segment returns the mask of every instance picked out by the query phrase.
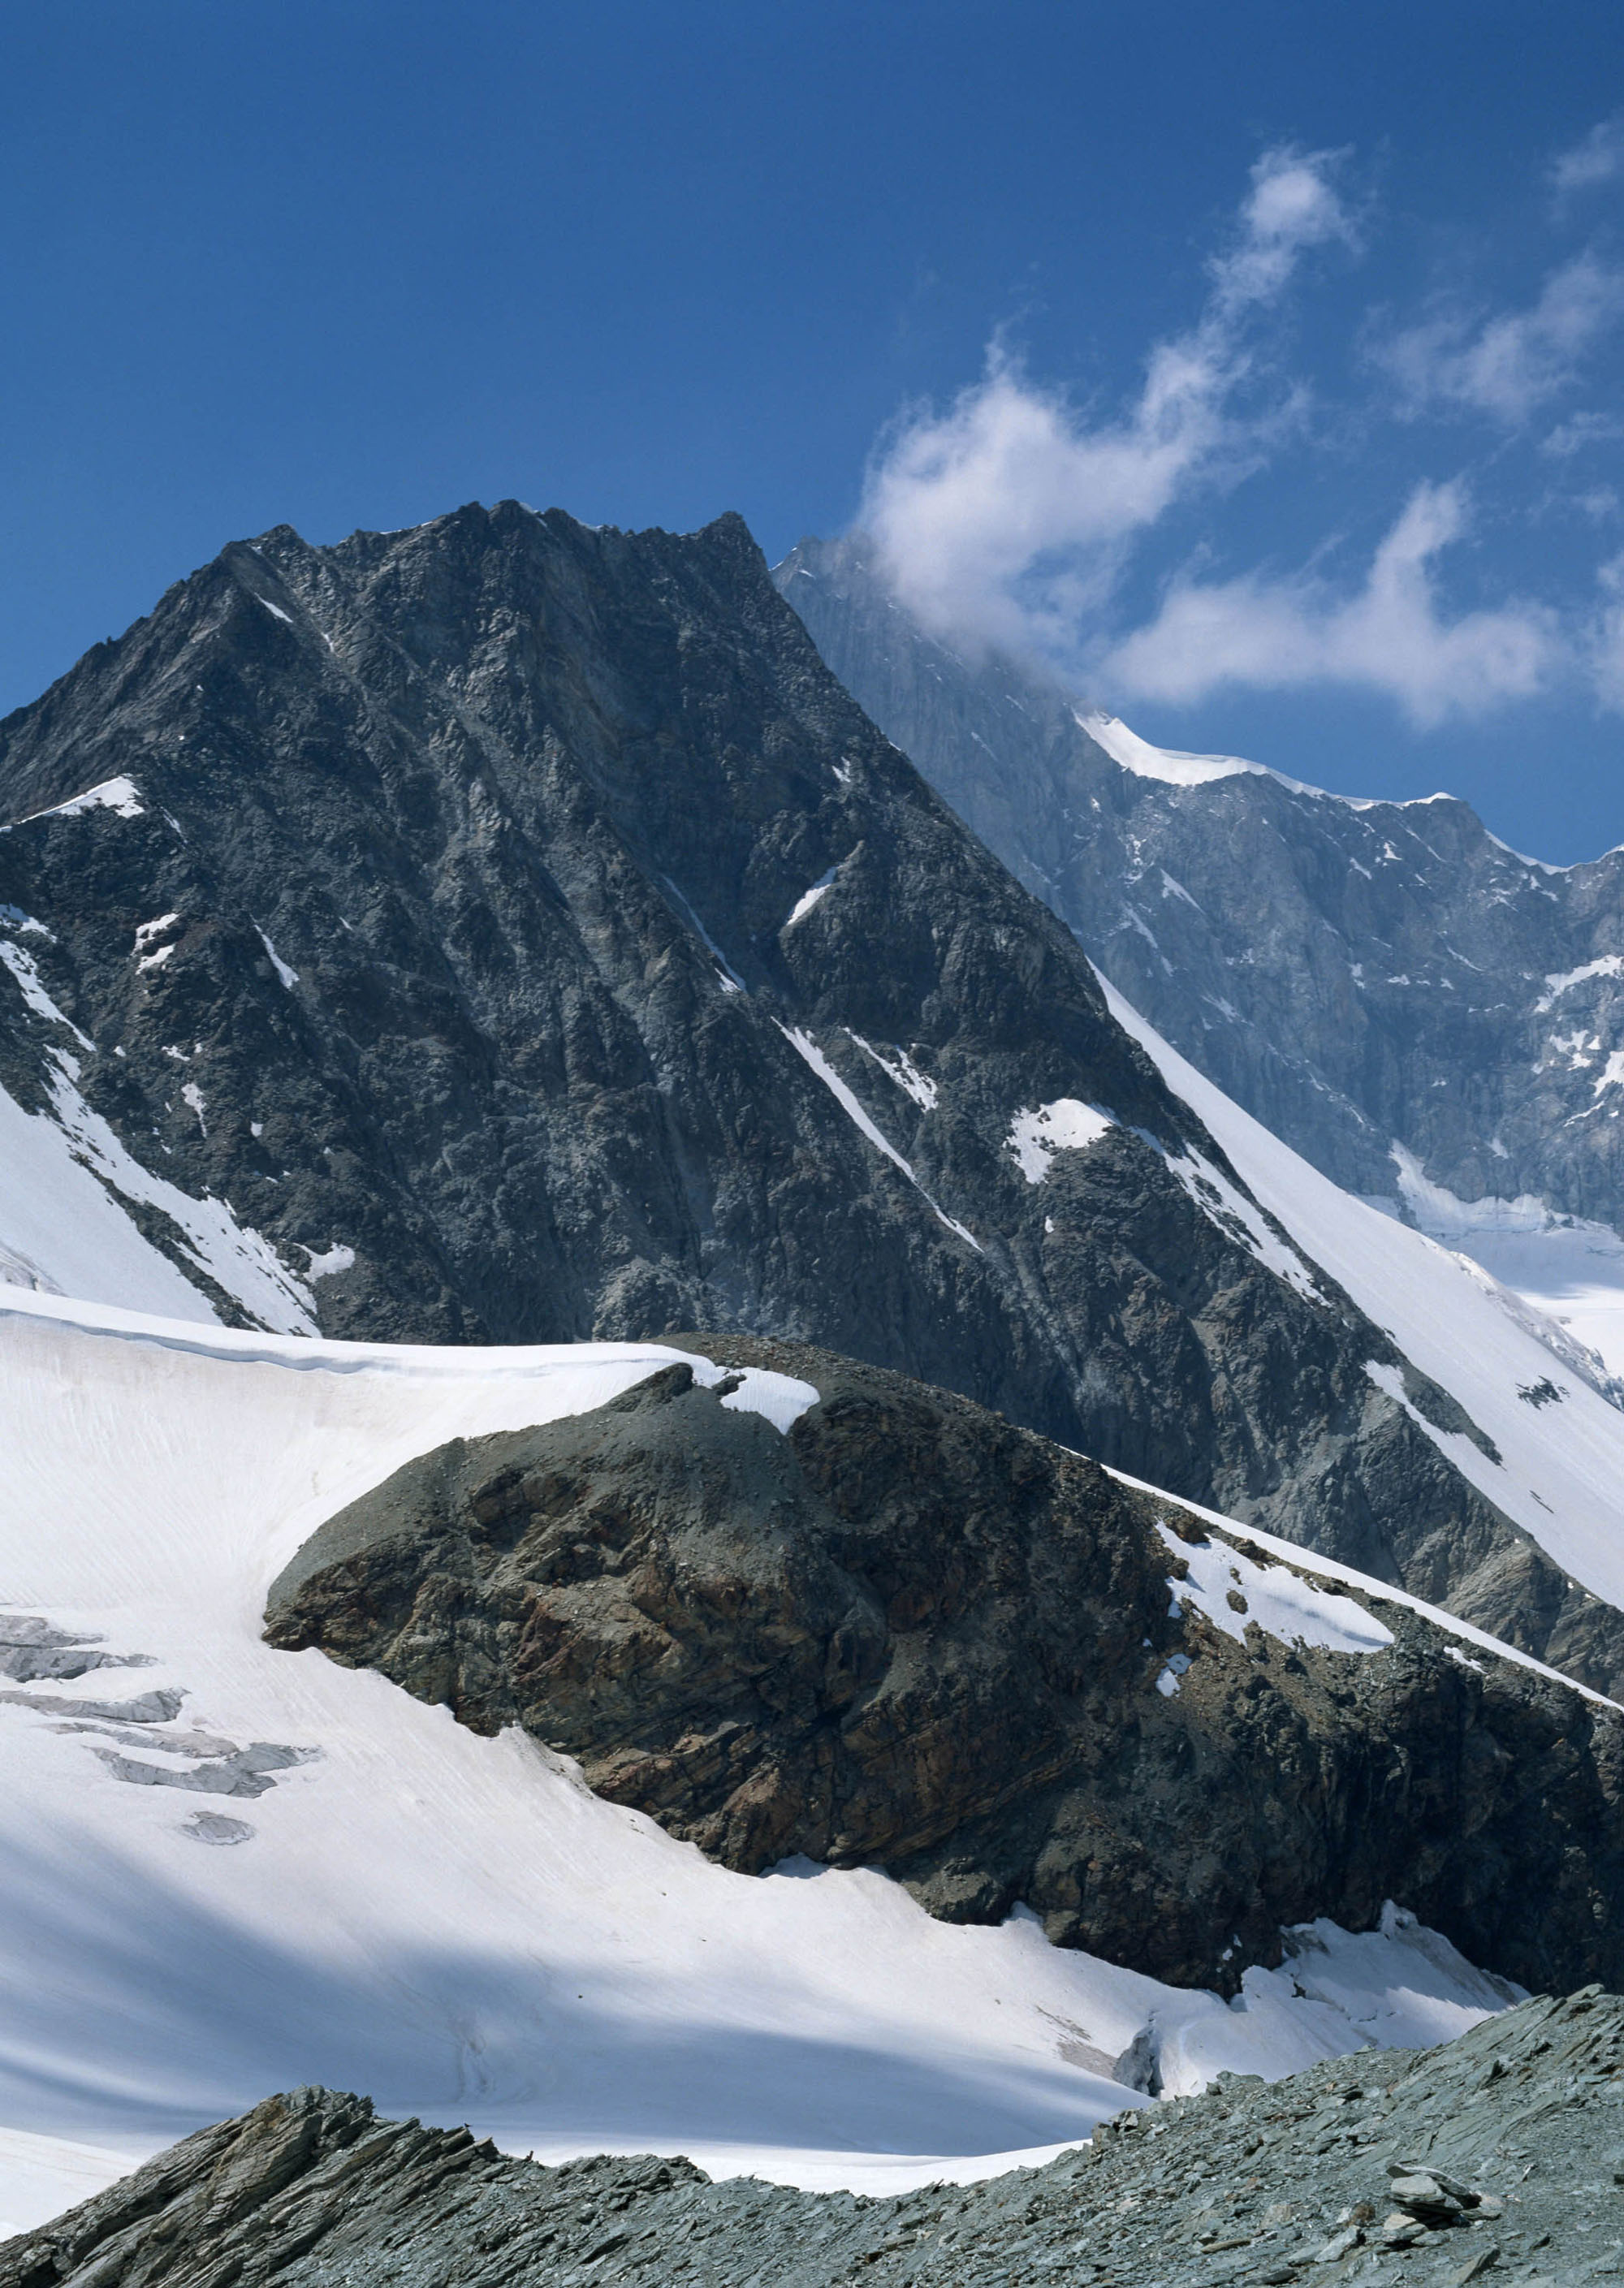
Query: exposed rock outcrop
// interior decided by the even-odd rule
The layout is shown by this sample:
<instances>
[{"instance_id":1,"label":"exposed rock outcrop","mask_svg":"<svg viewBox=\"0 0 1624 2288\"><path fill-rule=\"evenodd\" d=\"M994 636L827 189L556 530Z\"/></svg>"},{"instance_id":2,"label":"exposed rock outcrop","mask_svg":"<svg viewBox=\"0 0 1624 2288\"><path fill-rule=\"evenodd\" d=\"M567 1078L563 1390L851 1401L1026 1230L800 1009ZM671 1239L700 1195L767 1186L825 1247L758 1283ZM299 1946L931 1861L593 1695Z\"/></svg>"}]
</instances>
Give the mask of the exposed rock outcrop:
<instances>
[{"instance_id":1,"label":"exposed rock outcrop","mask_svg":"<svg viewBox=\"0 0 1624 2288\"><path fill-rule=\"evenodd\" d=\"M413 1462L322 1526L271 1589L268 1641L371 1667L486 1733L514 1722L580 1761L592 1785L747 1872L790 1855L887 1867L941 1917L982 1921L1028 1902L1051 1936L1166 1979L1233 1988L1246 1960L1278 1958L1279 1927L1325 1913L1365 1927L1393 1896L1478 1962L1530 1986L1624 1975L1624 1716L1552 1678L1459 1643L1406 1607L1308 1590L1278 1569L1309 1617L1282 1620L1266 1553L1226 1545L1182 1511L1123 1487L1096 1465L950 1394L797 1346L688 1338L720 1363L787 1370L822 1394L785 1434L671 1366L604 1408L536 1429L451 1443ZM1181 1585L1198 1559L1201 1596Z\"/></svg>"}]
</instances>

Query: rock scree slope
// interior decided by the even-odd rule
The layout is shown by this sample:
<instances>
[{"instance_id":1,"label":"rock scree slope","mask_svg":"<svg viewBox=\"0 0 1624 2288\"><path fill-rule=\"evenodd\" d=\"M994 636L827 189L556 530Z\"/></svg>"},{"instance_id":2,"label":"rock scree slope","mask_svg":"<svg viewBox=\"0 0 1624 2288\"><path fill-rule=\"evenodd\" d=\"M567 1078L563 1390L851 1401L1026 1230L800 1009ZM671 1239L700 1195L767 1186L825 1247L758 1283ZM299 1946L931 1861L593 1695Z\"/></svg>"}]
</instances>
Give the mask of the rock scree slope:
<instances>
[{"instance_id":1,"label":"rock scree slope","mask_svg":"<svg viewBox=\"0 0 1624 2288\"><path fill-rule=\"evenodd\" d=\"M1230 2074L1204 2093L1127 2111L1053 2163L968 2187L931 2185L896 2199L799 2192L746 2179L714 2183L684 2159L602 2157L547 2168L454 2131L378 2119L367 2100L310 2087L268 2099L245 2116L199 2133L42 2229L0 2245L0 2288L53 2288L74 2280L140 2288L394 2284L506 2288L506 2284L674 2279L728 2288L753 2280L800 2288L927 2280L955 2288L1044 2281L1104 2284L1105 2288L1218 2288L1220 2283L1400 2281L1460 2288L1485 2276L1545 2288L1616 2276L1624 2263L1624 2002L1592 1988L1559 2001L1540 1997L1430 2052L1362 2052L1276 2083Z\"/></svg>"}]
</instances>

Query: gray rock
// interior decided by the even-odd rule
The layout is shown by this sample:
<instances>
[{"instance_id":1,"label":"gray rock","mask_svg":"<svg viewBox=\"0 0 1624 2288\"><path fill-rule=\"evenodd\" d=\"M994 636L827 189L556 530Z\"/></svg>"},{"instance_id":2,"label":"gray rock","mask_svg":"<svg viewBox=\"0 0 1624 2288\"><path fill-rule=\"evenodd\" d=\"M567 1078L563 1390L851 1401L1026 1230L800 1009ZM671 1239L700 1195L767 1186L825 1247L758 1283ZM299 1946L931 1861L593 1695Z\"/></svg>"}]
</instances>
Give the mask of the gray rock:
<instances>
[{"instance_id":1,"label":"gray rock","mask_svg":"<svg viewBox=\"0 0 1624 2288\"><path fill-rule=\"evenodd\" d=\"M269 2100L240 2119L203 2130L89 2203L0 2248L0 2288L553 2288L590 2280L692 2283L692 2288L820 2288L927 2279L943 2288L983 2288L992 2281L1101 2281L1115 2288L1202 2288L1228 2278L1279 2284L1304 2276L1407 2278L1469 2282L1507 2262L1527 2282L1608 2276L1620 2259L1581 2230L1596 2215L1587 2194L1598 2127L1624 2083L1624 2003L1609 1995L1582 2008L1541 1998L1486 2022L1444 2050L1333 2060L1273 2085L1164 2101L1138 2117L1144 2127L980 2185L931 2185L896 2200L811 2195L744 2181L713 2184L685 2160L607 2156L551 2168L503 2156L464 2130L378 2120L364 2100L308 2089ZM1348 2148L1330 2165L1314 2156L1312 2128L1325 2099L1340 2102L1356 2125L1429 2144L1461 2171L1504 2187L1508 2223L1495 2237L1456 2231L1395 2247L1384 2232L1362 2257L1357 2221L1327 2235L1328 2215L1368 2203L1384 2181L1380 2159ZM1180 2217L1182 2191L1208 2167L1222 2172L1218 2198L1229 2221L1198 2247ZM1460 2090L1493 2061L1503 2070L1466 2107ZM1275 2134L1239 2171L1239 2146L1265 2122ZM1300 2206L1319 2228L1299 2238L1279 2213ZM1523 2179L1521 2156L1537 2136L1541 2168ZM1423 2270L1435 2242L1447 2268Z\"/></svg>"}]
</instances>

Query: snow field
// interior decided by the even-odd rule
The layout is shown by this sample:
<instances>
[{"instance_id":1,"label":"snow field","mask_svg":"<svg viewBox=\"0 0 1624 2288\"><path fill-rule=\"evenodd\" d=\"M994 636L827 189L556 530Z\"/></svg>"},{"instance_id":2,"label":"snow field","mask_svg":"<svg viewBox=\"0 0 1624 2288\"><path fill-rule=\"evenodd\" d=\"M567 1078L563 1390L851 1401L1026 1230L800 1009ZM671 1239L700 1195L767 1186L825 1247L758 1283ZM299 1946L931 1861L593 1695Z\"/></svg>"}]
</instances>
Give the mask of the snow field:
<instances>
[{"instance_id":1,"label":"snow field","mask_svg":"<svg viewBox=\"0 0 1624 2288\"><path fill-rule=\"evenodd\" d=\"M679 1355L660 1345L457 1352L322 1343L180 1323L16 1290L0 1313L0 1636L28 1615L98 1646L115 1665L9 1687L0 1716L0 2216L24 2227L84 2193L92 2176L283 2087L316 2080L550 2157L599 2149L683 2150L713 2170L877 2191L1013 2165L1138 2100L1109 2076L1111 2062L1153 2026L1168 2090L1190 2089L1224 2066L1277 2074L1372 2040L1438 2041L1503 2003L1504 1992L1403 1917L1361 1938L1318 1926L1278 1972L1251 1971L1234 2006L1052 1946L1023 1910L998 1929L937 1924L883 1873L790 1863L757 1880L728 1873L643 1817L592 1797L571 1766L517 1730L483 1740L373 1674L267 1648L258 1634L267 1586L322 1518L444 1438L527 1426L601 1403ZM816 1394L787 1377L753 1375L731 1398L784 1426ZM247 1751L258 1792L222 1795L186 1785L226 1750ZM82 1712L187 1696L167 1726ZM180 1781L128 1785L107 1759Z\"/></svg>"}]
</instances>

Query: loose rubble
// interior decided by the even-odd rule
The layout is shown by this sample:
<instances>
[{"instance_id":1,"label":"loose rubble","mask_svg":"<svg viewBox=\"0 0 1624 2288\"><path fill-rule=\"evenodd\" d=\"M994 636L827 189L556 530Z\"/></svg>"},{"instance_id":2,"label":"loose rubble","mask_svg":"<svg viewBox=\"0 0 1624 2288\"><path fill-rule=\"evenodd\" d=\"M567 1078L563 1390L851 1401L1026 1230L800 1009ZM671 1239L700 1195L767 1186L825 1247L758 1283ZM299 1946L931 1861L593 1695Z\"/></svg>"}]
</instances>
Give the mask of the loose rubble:
<instances>
[{"instance_id":1,"label":"loose rubble","mask_svg":"<svg viewBox=\"0 0 1624 2288\"><path fill-rule=\"evenodd\" d=\"M1129 2109L1055 2163L967 2187L934 2185L896 2199L808 2194L744 2179L713 2183L684 2159L600 2157L551 2168L502 2155L468 2132L377 2120L367 2100L312 2089L269 2099L243 2118L203 2131L54 2223L0 2247L0 2288L252 2288L274 2277L286 2288L497 2288L670 2280L701 2288L832 2288L893 2281L980 2288L1074 2282L1106 2288L1220 2288L1220 2284L1397 2282L1412 2288L1461 2288L1488 2275L1531 2288L1566 2288L1624 2274L1624 2001L1592 1987L1561 2001L1539 1997L1429 2053L1365 2051L1275 2084L1227 2074L1204 2094Z\"/></svg>"}]
</instances>

